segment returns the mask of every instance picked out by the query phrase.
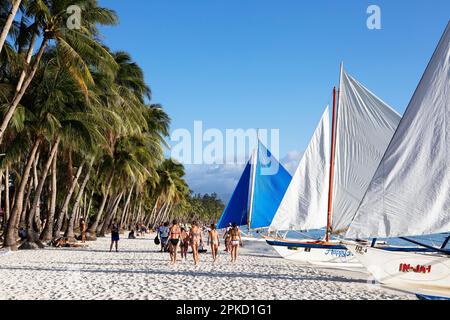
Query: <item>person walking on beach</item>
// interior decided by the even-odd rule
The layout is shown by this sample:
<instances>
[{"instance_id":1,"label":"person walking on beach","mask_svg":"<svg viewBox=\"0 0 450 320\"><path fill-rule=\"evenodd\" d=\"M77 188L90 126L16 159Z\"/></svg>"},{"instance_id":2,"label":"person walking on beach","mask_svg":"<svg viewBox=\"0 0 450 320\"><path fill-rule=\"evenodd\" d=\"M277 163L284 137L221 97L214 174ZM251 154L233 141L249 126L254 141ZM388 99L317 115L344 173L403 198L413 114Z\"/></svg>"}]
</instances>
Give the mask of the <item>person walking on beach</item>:
<instances>
[{"instance_id":1,"label":"person walking on beach","mask_svg":"<svg viewBox=\"0 0 450 320\"><path fill-rule=\"evenodd\" d=\"M171 264L175 264L176 262L176 257L177 253L178 245L180 241L181 234L181 230L177 220L173 220L172 225L169 230L169 249L171 260Z\"/></svg>"},{"instance_id":2,"label":"person walking on beach","mask_svg":"<svg viewBox=\"0 0 450 320\"><path fill-rule=\"evenodd\" d=\"M195 220L195 223L194 221L190 230L190 240L193 253L193 256L195 265L198 265L199 261L199 247L200 243L203 246L202 232L197 222Z\"/></svg>"},{"instance_id":3,"label":"person walking on beach","mask_svg":"<svg viewBox=\"0 0 450 320\"><path fill-rule=\"evenodd\" d=\"M187 257L187 253L189 245L189 234L187 230L183 227L181 228L180 243L180 248L182 260L184 258L186 261Z\"/></svg>"},{"instance_id":4,"label":"person walking on beach","mask_svg":"<svg viewBox=\"0 0 450 320\"><path fill-rule=\"evenodd\" d=\"M80 221L80 227L81 239L82 243L85 243L86 241L86 234L87 226L85 221L84 218L81 218Z\"/></svg>"},{"instance_id":5,"label":"person walking on beach","mask_svg":"<svg viewBox=\"0 0 450 320\"><path fill-rule=\"evenodd\" d=\"M225 241L225 252L231 252L231 240L230 231L232 227L232 225L230 222L229 224L225 231L224 237L223 237Z\"/></svg>"},{"instance_id":6,"label":"person walking on beach","mask_svg":"<svg viewBox=\"0 0 450 320\"><path fill-rule=\"evenodd\" d=\"M241 233L239 228L236 223L233 223L232 229L230 230L231 244L231 261L232 263L236 262L237 258L237 254L239 246L242 245Z\"/></svg>"},{"instance_id":7,"label":"person walking on beach","mask_svg":"<svg viewBox=\"0 0 450 320\"><path fill-rule=\"evenodd\" d=\"M119 235L119 225L118 225L116 220L114 220L111 229L111 240L110 251L111 253L114 243L115 245L116 252L118 252L118 241L120 240Z\"/></svg>"},{"instance_id":8,"label":"person walking on beach","mask_svg":"<svg viewBox=\"0 0 450 320\"><path fill-rule=\"evenodd\" d=\"M219 246L220 246L219 235L216 229L216 225L215 224L211 224L211 227L209 232L208 243L209 244L211 245L211 250L213 258L213 262L216 262L218 254Z\"/></svg>"},{"instance_id":9,"label":"person walking on beach","mask_svg":"<svg viewBox=\"0 0 450 320\"><path fill-rule=\"evenodd\" d=\"M161 240L161 242L160 240L161 248L160 252L167 251L167 245L169 234L169 223L167 222L166 221L163 225L158 228L158 233Z\"/></svg>"}]
</instances>

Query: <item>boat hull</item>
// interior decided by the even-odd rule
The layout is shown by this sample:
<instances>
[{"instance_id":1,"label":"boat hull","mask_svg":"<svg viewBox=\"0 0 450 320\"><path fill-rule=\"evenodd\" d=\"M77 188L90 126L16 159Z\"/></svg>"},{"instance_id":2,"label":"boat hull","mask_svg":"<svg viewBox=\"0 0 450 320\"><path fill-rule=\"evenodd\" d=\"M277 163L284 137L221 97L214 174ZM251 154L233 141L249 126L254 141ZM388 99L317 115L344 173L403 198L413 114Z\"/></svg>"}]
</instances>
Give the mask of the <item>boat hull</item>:
<instances>
[{"instance_id":1,"label":"boat hull","mask_svg":"<svg viewBox=\"0 0 450 320\"><path fill-rule=\"evenodd\" d=\"M379 282L391 286L408 289L409 288L415 288L423 290L435 290L446 294L450 294L450 257L435 253L429 253L390 251L366 246L354 243L349 243L345 242L345 245L353 254L366 268L374 277Z\"/></svg>"},{"instance_id":2,"label":"boat hull","mask_svg":"<svg viewBox=\"0 0 450 320\"><path fill-rule=\"evenodd\" d=\"M320 243L313 243L310 241L293 241L276 239L266 238L266 242L274 248L280 256L288 260L297 261L314 265L349 268L363 268L363 266L346 247L341 245L338 243L330 243L326 244Z\"/></svg>"}]
</instances>

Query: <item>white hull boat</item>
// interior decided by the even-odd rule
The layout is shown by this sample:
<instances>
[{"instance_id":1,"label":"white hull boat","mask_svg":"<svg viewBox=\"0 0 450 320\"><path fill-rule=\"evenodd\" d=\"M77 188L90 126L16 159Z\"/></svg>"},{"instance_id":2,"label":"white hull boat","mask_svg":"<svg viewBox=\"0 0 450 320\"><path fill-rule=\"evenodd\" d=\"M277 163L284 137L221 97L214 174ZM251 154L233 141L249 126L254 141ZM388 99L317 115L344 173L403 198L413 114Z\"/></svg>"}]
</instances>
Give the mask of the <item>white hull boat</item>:
<instances>
[{"instance_id":1,"label":"white hull boat","mask_svg":"<svg viewBox=\"0 0 450 320\"><path fill-rule=\"evenodd\" d=\"M450 258L448 255L433 253L402 252L400 251L388 251L353 243L345 243L345 245L353 254L367 269L374 277L380 283L395 287L428 290L435 292L437 291L445 294L450 295Z\"/></svg>"},{"instance_id":2,"label":"white hull boat","mask_svg":"<svg viewBox=\"0 0 450 320\"><path fill-rule=\"evenodd\" d=\"M272 238L266 238L266 242L282 257L288 260L301 262L321 266L341 268L363 268L363 266L346 247L341 245L336 241L332 241L325 243L320 241L302 240L294 241Z\"/></svg>"},{"instance_id":3,"label":"white hull boat","mask_svg":"<svg viewBox=\"0 0 450 320\"><path fill-rule=\"evenodd\" d=\"M443 291L450 295L450 252L447 248L450 238L446 239L439 248L406 237L442 234L450 232L450 155L448 151L450 147L450 121L446 121L450 114L450 22L449 22L394 135L373 177L345 235L345 239L399 238L435 251L428 253L418 252L387 251L343 241L346 246L379 282L392 286L410 288L416 291Z\"/></svg>"}]
</instances>

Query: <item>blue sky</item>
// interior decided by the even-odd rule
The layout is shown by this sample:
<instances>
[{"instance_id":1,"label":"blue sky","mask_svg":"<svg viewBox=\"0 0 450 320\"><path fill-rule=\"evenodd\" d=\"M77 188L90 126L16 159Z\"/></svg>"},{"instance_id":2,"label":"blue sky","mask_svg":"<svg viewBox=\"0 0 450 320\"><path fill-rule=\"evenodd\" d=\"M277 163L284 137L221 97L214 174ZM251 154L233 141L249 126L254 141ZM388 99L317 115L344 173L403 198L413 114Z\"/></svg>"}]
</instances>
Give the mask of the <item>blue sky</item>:
<instances>
[{"instance_id":1,"label":"blue sky","mask_svg":"<svg viewBox=\"0 0 450 320\"><path fill-rule=\"evenodd\" d=\"M339 65L342 60L348 72L400 113L404 111L450 17L450 0L420 1L416 0L360 1L238 0L100 0L101 4L117 11L120 18L120 26L103 28L104 42L114 50L126 50L142 66L153 92L153 102L162 104L172 119L172 129L183 128L192 129L194 120L202 120L204 127L224 130L228 128L280 128L280 155L286 161L296 162L305 148L326 104L330 102L332 86L338 83ZM188 177L195 192L218 192L226 198L238 178L239 170L212 170L215 175L206 176L211 168L188 167ZM382 30L370 30L366 27L367 7L373 3L381 8Z\"/></svg>"}]
</instances>

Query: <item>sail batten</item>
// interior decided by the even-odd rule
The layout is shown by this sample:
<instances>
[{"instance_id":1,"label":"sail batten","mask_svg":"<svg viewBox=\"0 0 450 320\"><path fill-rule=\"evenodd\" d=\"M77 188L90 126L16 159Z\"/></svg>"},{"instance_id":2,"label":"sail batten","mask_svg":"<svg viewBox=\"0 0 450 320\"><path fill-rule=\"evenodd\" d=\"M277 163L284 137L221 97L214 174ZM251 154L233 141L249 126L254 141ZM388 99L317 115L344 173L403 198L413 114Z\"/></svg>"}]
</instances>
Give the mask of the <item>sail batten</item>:
<instances>
[{"instance_id":1,"label":"sail batten","mask_svg":"<svg viewBox=\"0 0 450 320\"><path fill-rule=\"evenodd\" d=\"M328 168L329 162L330 139L329 108L327 107L317 127L303 156L271 224L270 230L295 230L318 229L326 226L326 218L328 187L329 172Z\"/></svg>"},{"instance_id":2,"label":"sail batten","mask_svg":"<svg viewBox=\"0 0 450 320\"><path fill-rule=\"evenodd\" d=\"M416 236L450 231L450 94L450 22L440 41L408 106L396 132L362 200L346 235L353 238L412 236Z\"/></svg>"}]
</instances>

